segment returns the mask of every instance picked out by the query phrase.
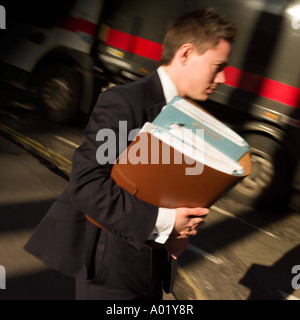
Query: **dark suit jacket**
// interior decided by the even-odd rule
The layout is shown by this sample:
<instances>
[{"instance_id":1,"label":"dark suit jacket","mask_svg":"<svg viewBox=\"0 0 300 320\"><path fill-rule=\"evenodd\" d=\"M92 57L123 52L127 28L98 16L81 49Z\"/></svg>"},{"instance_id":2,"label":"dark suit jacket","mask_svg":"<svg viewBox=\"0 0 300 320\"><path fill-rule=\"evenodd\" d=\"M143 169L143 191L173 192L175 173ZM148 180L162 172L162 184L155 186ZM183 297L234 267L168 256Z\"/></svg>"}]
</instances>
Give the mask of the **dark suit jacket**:
<instances>
[{"instance_id":1,"label":"dark suit jacket","mask_svg":"<svg viewBox=\"0 0 300 320\"><path fill-rule=\"evenodd\" d=\"M93 264L93 258L100 230L84 218L86 214L116 235L138 249L142 247L154 227L157 218L158 208L139 200L115 184L110 175L112 164L100 165L96 159L96 153L98 149L105 141L96 141L102 138L96 135L100 130L110 128L117 134L116 145L119 146L119 121L126 121L128 134L131 130L142 127L146 121L152 121L157 115L165 104L165 99L157 71L144 78L130 84L109 89L101 95L96 105L85 130L82 145L74 152L73 167L68 187L52 206L35 231L25 248L29 252L41 259L50 267L72 277L81 278L89 278L90 268ZM116 155L112 154L112 161L118 154L118 149ZM111 151L116 146L110 145Z\"/></svg>"}]
</instances>

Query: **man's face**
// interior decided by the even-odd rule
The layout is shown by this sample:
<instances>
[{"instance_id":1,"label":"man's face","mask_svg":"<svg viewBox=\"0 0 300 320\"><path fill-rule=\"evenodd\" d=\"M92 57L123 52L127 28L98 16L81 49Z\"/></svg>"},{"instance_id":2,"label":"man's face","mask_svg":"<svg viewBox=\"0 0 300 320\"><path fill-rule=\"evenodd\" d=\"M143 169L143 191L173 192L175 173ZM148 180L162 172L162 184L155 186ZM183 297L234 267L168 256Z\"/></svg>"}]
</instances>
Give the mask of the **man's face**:
<instances>
[{"instance_id":1,"label":"man's face","mask_svg":"<svg viewBox=\"0 0 300 320\"><path fill-rule=\"evenodd\" d=\"M194 48L190 51L187 60L186 58L185 66L182 77L181 88L179 88L179 94L183 97L189 97L196 100L204 101L213 93L219 83L224 83L225 79L224 68L228 63L231 50L231 45L228 41L221 39L216 47L207 51L200 55L197 52Z\"/></svg>"}]
</instances>

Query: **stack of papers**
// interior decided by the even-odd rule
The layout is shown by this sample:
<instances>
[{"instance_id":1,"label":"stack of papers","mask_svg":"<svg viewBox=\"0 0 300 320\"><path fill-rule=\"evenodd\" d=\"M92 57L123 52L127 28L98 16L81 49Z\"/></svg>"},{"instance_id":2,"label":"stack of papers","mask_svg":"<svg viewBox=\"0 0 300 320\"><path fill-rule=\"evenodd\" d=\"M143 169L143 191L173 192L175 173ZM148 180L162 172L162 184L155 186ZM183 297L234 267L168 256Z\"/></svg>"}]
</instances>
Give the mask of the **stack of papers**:
<instances>
[{"instance_id":1,"label":"stack of papers","mask_svg":"<svg viewBox=\"0 0 300 320\"><path fill-rule=\"evenodd\" d=\"M236 175L244 175L244 168L239 164L239 160L249 151L249 146L247 142L234 131L195 104L185 99L176 96L170 103L166 105L152 123L146 123L140 132L149 132L160 140L194 160L203 163L208 166L225 173Z\"/></svg>"}]
</instances>

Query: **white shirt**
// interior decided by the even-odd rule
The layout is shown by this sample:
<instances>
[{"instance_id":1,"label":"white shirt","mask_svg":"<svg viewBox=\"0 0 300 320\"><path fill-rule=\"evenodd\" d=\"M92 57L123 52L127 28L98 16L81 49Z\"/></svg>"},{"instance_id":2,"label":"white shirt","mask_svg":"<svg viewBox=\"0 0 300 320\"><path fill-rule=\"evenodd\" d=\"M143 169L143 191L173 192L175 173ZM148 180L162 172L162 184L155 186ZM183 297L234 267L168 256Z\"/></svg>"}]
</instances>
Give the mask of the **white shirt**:
<instances>
[{"instance_id":1,"label":"white shirt","mask_svg":"<svg viewBox=\"0 0 300 320\"><path fill-rule=\"evenodd\" d=\"M175 222L175 209L159 208L156 224L148 240L153 240L156 242L163 244L166 242L170 235L173 230ZM178 91L172 81L164 70L163 67L159 67L157 71L162 85L164 95L167 103L169 103L174 97L178 95Z\"/></svg>"},{"instance_id":2,"label":"white shirt","mask_svg":"<svg viewBox=\"0 0 300 320\"><path fill-rule=\"evenodd\" d=\"M157 71L162 85L163 91L166 101L166 103L169 103L174 97L178 96L178 92L177 89L172 81L163 68L164 67L159 67Z\"/></svg>"}]
</instances>

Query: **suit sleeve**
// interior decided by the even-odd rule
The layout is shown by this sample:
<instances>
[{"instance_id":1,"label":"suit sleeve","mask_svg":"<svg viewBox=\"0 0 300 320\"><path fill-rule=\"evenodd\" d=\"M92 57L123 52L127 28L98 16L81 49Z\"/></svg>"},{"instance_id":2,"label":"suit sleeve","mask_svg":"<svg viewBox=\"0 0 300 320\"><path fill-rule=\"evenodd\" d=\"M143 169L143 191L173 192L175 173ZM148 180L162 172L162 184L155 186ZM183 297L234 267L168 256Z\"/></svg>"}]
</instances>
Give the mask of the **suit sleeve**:
<instances>
[{"instance_id":1,"label":"suit sleeve","mask_svg":"<svg viewBox=\"0 0 300 320\"><path fill-rule=\"evenodd\" d=\"M136 127L134 109L129 100L122 91L115 89L110 89L101 95L95 107L88 124L84 132L82 145L75 151L73 159L73 167L70 179L69 189L69 196L74 206L117 236L130 243L137 248L141 248L154 228L158 212L158 208L142 201L130 194L122 188L116 185L110 176L110 174L114 160L118 156L120 139L124 142L126 132L120 132L119 127L119 121L125 121L128 133ZM96 153L106 148L108 164L100 164L97 160ZM105 141L97 141L97 135L99 131L103 133L99 139ZM108 137L102 139L108 131L111 141L108 141ZM114 138L111 137L114 132Z\"/></svg>"}]
</instances>

